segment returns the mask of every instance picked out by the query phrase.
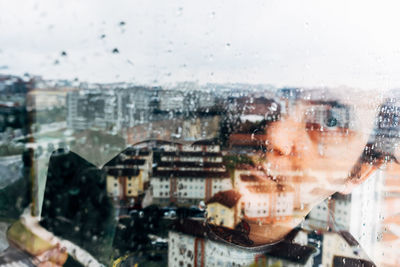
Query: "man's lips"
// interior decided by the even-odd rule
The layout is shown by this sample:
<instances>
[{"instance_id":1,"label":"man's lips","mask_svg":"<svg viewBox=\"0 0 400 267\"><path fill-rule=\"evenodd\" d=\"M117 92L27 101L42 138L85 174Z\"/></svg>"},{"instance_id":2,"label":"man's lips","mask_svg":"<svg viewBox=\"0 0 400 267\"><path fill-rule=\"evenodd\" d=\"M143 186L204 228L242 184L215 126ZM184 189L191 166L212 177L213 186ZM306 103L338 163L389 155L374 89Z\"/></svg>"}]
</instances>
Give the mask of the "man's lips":
<instances>
[{"instance_id":1,"label":"man's lips","mask_svg":"<svg viewBox=\"0 0 400 267\"><path fill-rule=\"evenodd\" d=\"M300 191L301 200L299 201L304 205L312 205L317 204L338 190L335 190L343 184L343 179L335 178L337 179L328 178L326 173L315 171L291 170L279 170L268 168L269 169L263 168L266 165L259 166L252 171L251 174L257 177L261 189L264 185L273 183L278 186L288 186ZM337 172L336 176L341 177L345 174Z\"/></svg>"}]
</instances>

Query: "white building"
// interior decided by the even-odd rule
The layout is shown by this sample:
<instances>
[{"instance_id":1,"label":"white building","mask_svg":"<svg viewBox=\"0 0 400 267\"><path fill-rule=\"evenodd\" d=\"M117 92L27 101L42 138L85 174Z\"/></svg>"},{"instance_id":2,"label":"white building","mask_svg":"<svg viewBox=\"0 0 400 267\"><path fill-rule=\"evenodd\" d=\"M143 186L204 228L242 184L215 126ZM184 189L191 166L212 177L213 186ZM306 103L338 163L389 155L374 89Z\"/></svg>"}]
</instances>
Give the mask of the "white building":
<instances>
[{"instance_id":1,"label":"white building","mask_svg":"<svg viewBox=\"0 0 400 267\"><path fill-rule=\"evenodd\" d=\"M117 201L123 200L129 206L134 206L142 198L149 186L152 169L152 151L145 149L140 149L132 147L129 147L107 163L103 168L107 174L107 195Z\"/></svg>"},{"instance_id":2,"label":"white building","mask_svg":"<svg viewBox=\"0 0 400 267\"><path fill-rule=\"evenodd\" d=\"M263 171L256 170L253 166L241 165L234 170L234 188L240 192L243 196L240 201L241 208L243 211L243 215L250 219L261 221L267 223L282 220L286 220L291 219L294 211L296 190L292 187L279 185L269 179Z\"/></svg>"},{"instance_id":3,"label":"white building","mask_svg":"<svg viewBox=\"0 0 400 267\"><path fill-rule=\"evenodd\" d=\"M218 192L231 189L232 185L230 176L222 162L223 161L220 146L208 141L200 141L193 144L170 143L166 142L160 146L161 150L157 161L155 161L156 169L153 173L151 183L153 194L153 198L156 203L162 203L167 204L171 202L186 205L198 204L202 200L208 200Z\"/></svg>"},{"instance_id":4,"label":"white building","mask_svg":"<svg viewBox=\"0 0 400 267\"><path fill-rule=\"evenodd\" d=\"M325 267L337 266L334 263L334 258L339 256L340 257L350 259L364 260L368 260L368 258L364 251L361 248L359 244L350 233L346 231L340 232L330 232L324 233L323 237L322 256L322 266ZM361 265L355 265L358 266L363 266Z\"/></svg>"},{"instance_id":5,"label":"white building","mask_svg":"<svg viewBox=\"0 0 400 267\"><path fill-rule=\"evenodd\" d=\"M159 105L159 109L163 111L178 111L182 112L184 108L184 96L182 91L176 90L161 90L158 92L158 96L160 101Z\"/></svg>"},{"instance_id":6,"label":"white building","mask_svg":"<svg viewBox=\"0 0 400 267\"><path fill-rule=\"evenodd\" d=\"M259 266L269 266L275 264L278 266L307 266L311 267L313 262L312 254L316 251L314 248L305 245L301 245L294 242L282 242L277 245L272 245L271 247L257 248L247 248L234 245L220 240L210 233L207 227L205 227L203 222L199 220L187 220L182 223L179 223L175 230L169 231L168 246L168 266L196 266L200 267L209 266L248 266L254 263L265 264Z\"/></svg>"},{"instance_id":7,"label":"white building","mask_svg":"<svg viewBox=\"0 0 400 267\"><path fill-rule=\"evenodd\" d=\"M356 238L368 255L374 255L374 251L377 240L381 232L381 223L383 219L383 208L381 204L383 199L383 192L382 187L384 183L385 174L384 170L378 170L362 184L354 189L350 195L343 195L337 194L321 203L312 209L307 222L311 228L319 230L326 231L328 227L336 231L344 230L350 232Z\"/></svg>"}]
</instances>

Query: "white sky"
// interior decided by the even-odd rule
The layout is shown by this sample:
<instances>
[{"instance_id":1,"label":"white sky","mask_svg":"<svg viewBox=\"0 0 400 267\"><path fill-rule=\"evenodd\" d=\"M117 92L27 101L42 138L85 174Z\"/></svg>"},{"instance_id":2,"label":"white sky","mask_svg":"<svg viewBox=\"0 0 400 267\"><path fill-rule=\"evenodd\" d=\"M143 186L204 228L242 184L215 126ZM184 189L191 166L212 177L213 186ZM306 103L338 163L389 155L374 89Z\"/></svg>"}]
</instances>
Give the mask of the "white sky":
<instances>
[{"instance_id":1,"label":"white sky","mask_svg":"<svg viewBox=\"0 0 400 267\"><path fill-rule=\"evenodd\" d=\"M70 0L66 1L48 0L37 1L23 0L0 0L0 73L10 73L20 75L26 72L48 78L76 78L92 82L124 81L149 84L154 83L162 84L180 81L265 83L281 86L332 86L345 85L364 88L400 88L400 33L399 1L350 1L346 0L326 1L289 1L285 0L267 1L160 1L128 1ZM121 53L115 55L111 51L117 47ZM62 51L67 51L67 57L60 56ZM125 22L126 26L118 26L121 21ZM103 34L107 36L103 39L99 38ZM55 65L57 59L60 63Z\"/></svg>"}]
</instances>

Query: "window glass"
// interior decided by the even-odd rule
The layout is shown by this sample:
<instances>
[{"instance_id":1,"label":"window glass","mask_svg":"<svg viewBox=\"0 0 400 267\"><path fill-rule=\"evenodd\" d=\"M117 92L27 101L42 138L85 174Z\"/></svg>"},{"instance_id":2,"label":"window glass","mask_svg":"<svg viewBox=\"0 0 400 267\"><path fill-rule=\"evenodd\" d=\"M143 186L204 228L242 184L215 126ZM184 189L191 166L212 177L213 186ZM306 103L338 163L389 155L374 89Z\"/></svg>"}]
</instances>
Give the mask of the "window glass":
<instances>
[{"instance_id":1,"label":"window glass","mask_svg":"<svg viewBox=\"0 0 400 267\"><path fill-rule=\"evenodd\" d=\"M397 33L399 4L393 1L373 5L364 1L337 1L327 4L319 1L259 1L248 3L221 1L184 2L180 1L28 1L24 2L0 0L0 206L0 266L350 266L398 266L400 262L400 209L400 96L399 85L400 39Z\"/></svg>"}]
</instances>

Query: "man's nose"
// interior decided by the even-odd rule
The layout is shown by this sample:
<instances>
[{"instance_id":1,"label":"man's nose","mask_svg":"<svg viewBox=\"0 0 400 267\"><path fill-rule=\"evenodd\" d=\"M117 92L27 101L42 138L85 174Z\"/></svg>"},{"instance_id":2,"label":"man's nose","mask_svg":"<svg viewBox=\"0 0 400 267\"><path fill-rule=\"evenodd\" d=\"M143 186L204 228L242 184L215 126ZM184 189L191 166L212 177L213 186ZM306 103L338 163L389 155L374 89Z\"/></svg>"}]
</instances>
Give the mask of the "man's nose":
<instances>
[{"instance_id":1,"label":"man's nose","mask_svg":"<svg viewBox=\"0 0 400 267\"><path fill-rule=\"evenodd\" d=\"M296 151L297 141L299 132L299 123L289 118L288 118L283 121L280 121L272 124L267 130L268 142L267 146L271 148L274 153L278 153L279 155L283 155L287 156L290 155L294 155Z\"/></svg>"}]
</instances>

